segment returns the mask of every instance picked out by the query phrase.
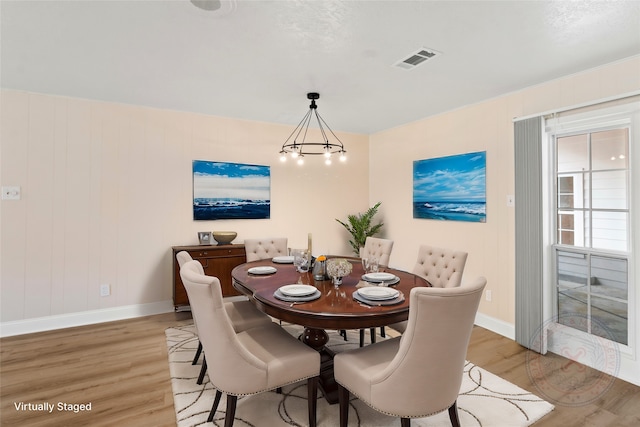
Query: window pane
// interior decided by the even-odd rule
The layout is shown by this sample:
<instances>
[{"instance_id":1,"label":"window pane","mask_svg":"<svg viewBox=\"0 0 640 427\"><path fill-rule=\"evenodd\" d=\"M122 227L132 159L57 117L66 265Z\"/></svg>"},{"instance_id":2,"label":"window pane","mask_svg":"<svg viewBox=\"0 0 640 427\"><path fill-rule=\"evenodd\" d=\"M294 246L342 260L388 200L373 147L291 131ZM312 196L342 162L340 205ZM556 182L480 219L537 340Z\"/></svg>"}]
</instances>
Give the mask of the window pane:
<instances>
[{"instance_id":1,"label":"window pane","mask_svg":"<svg viewBox=\"0 0 640 427\"><path fill-rule=\"evenodd\" d=\"M588 289L587 284L588 272L587 257L583 254L577 254L569 252L557 251L558 297L558 314L559 322L563 324L563 319L571 319L577 314L587 316L587 295ZM572 323L567 325L587 332L586 325L581 326Z\"/></svg>"},{"instance_id":2,"label":"window pane","mask_svg":"<svg viewBox=\"0 0 640 427\"><path fill-rule=\"evenodd\" d=\"M572 195L564 195L560 194L558 198L558 206L560 209L573 208L574 206L574 196Z\"/></svg>"},{"instance_id":3,"label":"window pane","mask_svg":"<svg viewBox=\"0 0 640 427\"><path fill-rule=\"evenodd\" d=\"M628 220L628 213L621 212L591 211L592 225L592 247L598 249L604 249L620 251L628 251L627 238L627 231L626 227Z\"/></svg>"},{"instance_id":4,"label":"window pane","mask_svg":"<svg viewBox=\"0 0 640 427\"><path fill-rule=\"evenodd\" d=\"M607 131L593 133L591 141L592 145L592 170L615 169L628 169L628 129L617 129Z\"/></svg>"},{"instance_id":5,"label":"window pane","mask_svg":"<svg viewBox=\"0 0 640 427\"><path fill-rule=\"evenodd\" d=\"M585 247L584 226L584 211L578 210L563 210L558 212L557 224L558 226L558 243L560 244L577 246L581 247Z\"/></svg>"},{"instance_id":6,"label":"window pane","mask_svg":"<svg viewBox=\"0 0 640 427\"><path fill-rule=\"evenodd\" d=\"M628 296L628 291L627 272L628 268L626 259L607 257L592 255L591 260L591 290L592 294L596 294L604 296L623 300L627 300Z\"/></svg>"},{"instance_id":7,"label":"window pane","mask_svg":"<svg viewBox=\"0 0 640 427\"><path fill-rule=\"evenodd\" d=\"M574 186L573 183L574 181L573 176L560 176L558 179L558 191L561 193L568 193L573 194L574 190Z\"/></svg>"},{"instance_id":8,"label":"window pane","mask_svg":"<svg viewBox=\"0 0 640 427\"><path fill-rule=\"evenodd\" d=\"M622 170L620 171L592 172L592 208L597 209L628 209L627 196L627 172Z\"/></svg>"},{"instance_id":9,"label":"window pane","mask_svg":"<svg viewBox=\"0 0 640 427\"><path fill-rule=\"evenodd\" d=\"M585 206L584 183L583 174L579 173L580 174L562 175L558 175L557 187L558 199L557 203L559 209L574 208L581 208Z\"/></svg>"},{"instance_id":10,"label":"window pane","mask_svg":"<svg viewBox=\"0 0 640 427\"><path fill-rule=\"evenodd\" d=\"M566 230L574 230L574 225L575 223L574 216L573 212L560 212L559 219L560 228Z\"/></svg>"},{"instance_id":11,"label":"window pane","mask_svg":"<svg viewBox=\"0 0 640 427\"><path fill-rule=\"evenodd\" d=\"M558 172L562 172L581 171L589 169L588 148L588 137L587 133L582 135L579 135L557 138L557 160Z\"/></svg>"},{"instance_id":12,"label":"window pane","mask_svg":"<svg viewBox=\"0 0 640 427\"><path fill-rule=\"evenodd\" d=\"M591 296L591 302L592 334L627 345L628 343L627 318L628 304L624 302L614 301L596 296Z\"/></svg>"}]
</instances>

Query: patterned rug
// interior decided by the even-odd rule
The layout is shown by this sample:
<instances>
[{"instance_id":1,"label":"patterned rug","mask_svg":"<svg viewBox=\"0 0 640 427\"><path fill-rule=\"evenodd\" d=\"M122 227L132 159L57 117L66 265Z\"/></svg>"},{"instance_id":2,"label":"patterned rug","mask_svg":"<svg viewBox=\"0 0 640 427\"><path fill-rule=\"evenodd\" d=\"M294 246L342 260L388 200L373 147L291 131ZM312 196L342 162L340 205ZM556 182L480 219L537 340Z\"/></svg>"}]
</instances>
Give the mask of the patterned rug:
<instances>
[{"instance_id":1,"label":"patterned rug","mask_svg":"<svg viewBox=\"0 0 640 427\"><path fill-rule=\"evenodd\" d=\"M554 409L554 406L534 395L472 364L467 361L458 402L460 420L462 426L505 427L529 426ZM213 424L206 422L215 393L206 376L202 386L195 384L201 368L202 357L197 365L191 364L198 342L192 325L166 329L173 392L178 427L205 426L224 426L225 397L220 403ZM234 427L268 427L291 426L303 427L307 425L306 383L299 383L283 388L282 394L270 392L239 398ZM399 419L380 414L352 396L349 418L349 426L360 427L394 427L400 424ZM317 418L319 427L335 427L339 425L338 405L329 405L319 391ZM328 345L337 352L357 347L359 340L357 331L348 331L348 341L344 341L335 331L329 331L330 340ZM447 411L431 417L412 419L412 427L451 427ZM303 329L289 324L285 329L297 337ZM367 343L370 336L367 331Z\"/></svg>"}]
</instances>

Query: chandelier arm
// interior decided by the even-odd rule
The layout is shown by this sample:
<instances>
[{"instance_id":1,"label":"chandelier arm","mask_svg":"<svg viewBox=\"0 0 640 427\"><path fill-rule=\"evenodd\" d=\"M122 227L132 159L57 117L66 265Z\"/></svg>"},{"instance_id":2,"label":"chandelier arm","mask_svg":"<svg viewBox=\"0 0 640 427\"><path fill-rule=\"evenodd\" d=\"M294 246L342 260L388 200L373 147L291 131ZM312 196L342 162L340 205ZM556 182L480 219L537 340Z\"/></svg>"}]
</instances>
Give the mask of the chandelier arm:
<instances>
[{"instance_id":1,"label":"chandelier arm","mask_svg":"<svg viewBox=\"0 0 640 427\"><path fill-rule=\"evenodd\" d=\"M309 111L305 117L306 118L306 122L303 126L305 131L304 132L303 139L301 145L305 144L306 138L308 131L311 119L312 119L312 112L316 110L312 106L309 110Z\"/></svg>"},{"instance_id":2,"label":"chandelier arm","mask_svg":"<svg viewBox=\"0 0 640 427\"><path fill-rule=\"evenodd\" d=\"M294 138L294 144L295 146L295 141L298 137L303 128L304 128L303 123L311 113L311 110L309 110L302 119L296 127L285 141L284 145L283 143L283 149L287 144L287 143L291 138L295 133L296 135Z\"/></svg>"},{"instance_id":3,"label":"chandelier arm","mask_svg":"<svg viewBox=\"0 0 640 427\"><path fill-rule=\"evenodd\" d=\"M324 144L328 149L329 146L329 142L324 128L323 125L324 120L322 118L316 110L315 113L316 118L322 137Z\"/></svg>"},{"instance_id":4,"label":"chandelier arm","mask_svg":"<svg viewBox=\"0 0 640 427\"><path fill-rule=\"evenodd\" d=\"M333 131L330 127L324 120L320 115L319 117L320 119L326 127L331 133L338 142L339 142L340 146L343 150L344 152L344 147L342 142ZM333 145L335 145L334 143ZM326 141L326 138L325 139Z\"/></svg>"}]
</instances>

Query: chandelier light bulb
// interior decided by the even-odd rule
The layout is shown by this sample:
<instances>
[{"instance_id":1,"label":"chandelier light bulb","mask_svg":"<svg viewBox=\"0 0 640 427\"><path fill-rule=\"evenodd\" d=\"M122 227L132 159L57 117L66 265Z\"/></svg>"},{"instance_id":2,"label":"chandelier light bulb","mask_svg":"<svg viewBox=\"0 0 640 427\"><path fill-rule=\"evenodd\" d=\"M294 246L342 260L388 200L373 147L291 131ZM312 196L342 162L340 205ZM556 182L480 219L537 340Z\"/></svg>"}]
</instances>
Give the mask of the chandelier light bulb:
<instances>
[{"instance_id":1,"label":"chandelier light bulb","mask_svg":"<svg viewBox=\"0 0 640 427\"><path fill-rule=\"evenodd\" d=\"M346 160L346 152L344 151L342 151L340 155L340 161L345 162Z\"/></svg>"},{"instance_id":2,"label":"chandelier light bulb","mask_svg":"<svg viewBox=\"0 0 640 427\"><path fill-rule=\"evenodd\" d=\"M298 165L302 165L304 164L304 160L303 156L299 156L297 162Z\"/></svg>"},{"instance_id":3,"label":"chandelier light bulb","mask_svg":"<svg viewBox=\"0 0 640 427\"><path fill-rule=\"evenodd\" d=\"M281 152L280 161L282 162L286 162L287 158L286 155L287 154L283 152L282 154Z\"/></svg>"},{"instance_id":4,"label":"chandelier light bulb","mask_svg":"<svg viewBox=\"0 0 640 427\"><path fill-rule=\"evenodd\" d=\"M298 152L296 151L292 151L291 153L291 157L293 158L297 158L298 156Z\"/></svg>"},{"instance_id":5,"label":"chandelier light bulb","mask_svg":"<svg viewBox=\"0 0 640 427\"><path fill-rule=\"evenodd\" d=\"M330 157L327 157L325 161L326 166L327 165L331 165L332 162Z\"/></svg>"}]
</instances>

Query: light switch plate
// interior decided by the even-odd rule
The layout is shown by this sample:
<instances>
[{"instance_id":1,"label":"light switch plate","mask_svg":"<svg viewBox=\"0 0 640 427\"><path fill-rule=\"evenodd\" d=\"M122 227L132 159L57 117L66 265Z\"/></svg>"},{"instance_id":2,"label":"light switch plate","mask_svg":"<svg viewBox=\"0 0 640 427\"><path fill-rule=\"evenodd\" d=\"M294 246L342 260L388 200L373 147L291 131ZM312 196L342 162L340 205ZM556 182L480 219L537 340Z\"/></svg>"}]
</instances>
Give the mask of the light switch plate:
<instances>
[{"instance_id":1,"label":"light switch plate","mask_svg":"<svg viewBox=\"0 0 640 427\"><path fill-rule=\"evenodd\" d=\"M21 196L20 186L4 186L1 188L2 192L2 200L20 200Z\"/></svg>"},{"instance_id":2,"label":"light switch plate","mask_svg":"<svg viewBox=\"0 0 640 427\"><path fill-rule=\"evenodd\" d=\"M108 284L104 284L100 285L100 296L103 297L109 296L111 294L110 285Z\"/></svg>"}]
</instances>

